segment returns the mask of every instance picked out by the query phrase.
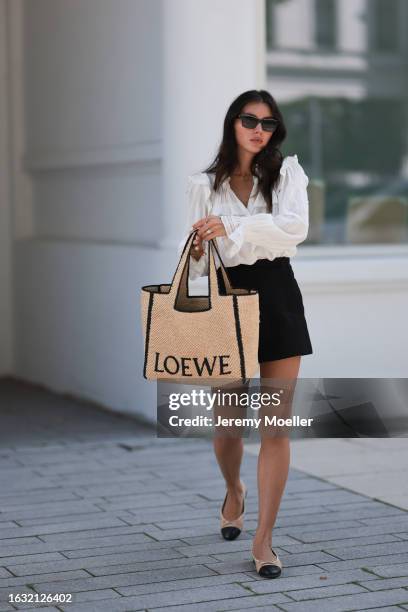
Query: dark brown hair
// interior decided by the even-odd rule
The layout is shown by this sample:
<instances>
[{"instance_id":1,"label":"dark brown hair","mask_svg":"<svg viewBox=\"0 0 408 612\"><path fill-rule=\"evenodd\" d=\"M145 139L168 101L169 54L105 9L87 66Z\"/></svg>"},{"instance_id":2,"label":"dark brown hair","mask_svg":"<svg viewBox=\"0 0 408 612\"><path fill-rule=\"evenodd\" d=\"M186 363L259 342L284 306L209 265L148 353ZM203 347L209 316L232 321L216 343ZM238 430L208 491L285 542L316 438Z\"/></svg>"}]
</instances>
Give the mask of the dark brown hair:
<instances>
[{"instance_id":1,"label":"dark brown hair","mask_svg":"<svg viewBox=\"0 0 408 612\"><path fill-rule=\"evenodd\" d=\"M234 121L248 102L263 102L270 107L272 116L280 122L265 147L253 157L251 164L251 173L259 179L258 187L267 203L268 211L272 212L272 191L279 178L279 174L283 159L283 155L278 147L285 140L287 131L284 124L283 117L273 96L265 90L248 90L237 97L229 107L224 120L223 137L216 156L214 160L204 172L215 175L213 186L214 190L218 189L225 179L229 177L238 164L237 145L234 126Z\"/></svg>"}]
</instances>

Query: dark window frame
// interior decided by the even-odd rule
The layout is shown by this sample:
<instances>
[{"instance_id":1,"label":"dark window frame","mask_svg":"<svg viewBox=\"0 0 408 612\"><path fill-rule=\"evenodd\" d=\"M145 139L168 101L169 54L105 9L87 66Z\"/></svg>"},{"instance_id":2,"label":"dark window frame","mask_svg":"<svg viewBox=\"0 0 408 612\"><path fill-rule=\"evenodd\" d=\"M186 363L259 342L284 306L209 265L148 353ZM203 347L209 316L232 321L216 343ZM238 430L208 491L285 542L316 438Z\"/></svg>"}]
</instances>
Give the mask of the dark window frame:
<instances>
[{"instance_id":1,"label":"dark window frame","mask_svg":"<svg viewBox=\"0 0 408 612\"><path fill-rule=\"evenodd\" d=\"M400 14L400 4L399 0L369 0L372 2L371 7L372 12L370 34L370 44L371 50L381 53L398 53L401 47L400 43L399 26L399 21L402 17Z\"/></svg>"},{"instance_id":2,"label":"dark window frame","mask_svg":"<svg viewBox=\"0 0 408 612\"><path fill-rule=\"evenodd\" d=\"M319 49L336 50L338 45L337 25L338 21L337 10L338 12L337 0L314 0L314 13L315 23L314 38L315 46Z\"/></svg>"},{"instance_id":3,"label":"dark window frame","mask_svg":"<svg viewBox=\"0 0 408 612\"><path fill-rule=\"evenodd\" d=\"M267 49L272 49L276 46L275 27L274 9L276 4L275 0L265 0L265 8L266 30L266 45Z\"/></svg>"}]
</instances>

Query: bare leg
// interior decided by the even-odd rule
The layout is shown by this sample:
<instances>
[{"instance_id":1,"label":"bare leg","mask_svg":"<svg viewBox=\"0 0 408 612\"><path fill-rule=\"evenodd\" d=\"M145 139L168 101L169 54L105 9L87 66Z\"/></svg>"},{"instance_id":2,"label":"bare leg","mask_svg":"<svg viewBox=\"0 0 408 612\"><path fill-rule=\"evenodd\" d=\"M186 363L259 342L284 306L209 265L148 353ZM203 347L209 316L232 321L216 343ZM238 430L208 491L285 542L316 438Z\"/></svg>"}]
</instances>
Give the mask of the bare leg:
<instances>
[{"instance_id":1,"label":"bare leg","mask_svg":"<svg viewBox=\"0 0 408 612\"><path fill-rule=\"evenodd\" d=\"M242 508L242 487L240 479L240 470L243 454L243 440L240 438L214 438L214 448L216 457L222 473L225 479L228 494L226 503L223 512L224 517L228 520L234 520L241 514Z\"/></svg>"},{"instance_id":2,"label":"bare leg","mask_svg":"<svg viewBox=\"0 0 408 612\"><path fill-rule=\"evenodd\" d=\"M272 531L275 523L288 475L290 456L289 437L280 435L276 437L262 436L258 461L258 498L259 502L258 525L253 542L253 553L256 558L266 561L273 561L273 556L271 552L272 540ZM260 364L260 371L261 379L279 378L296 380L299 372L301 356L297 356L285 359L267 362Z\"/></svg>"},{"instance_id":3,"label":"bare leg","mask_svg":"<svg viewBox=\"0 0 408 612\"><path fill-rule=\"evenodd\" d=\"M218 427L213 442L215 455L221 471L224 477L228 494L225 506L223 512L224 517L228 520L234 520L242 513L242 498L243 490L240 478L240 470L244 449L241 428L231 426L226 428ZM214 417L218 419L218 416L235 418L245 416L243 408L238 406L232 407L217 405L214 408ZM247 390L247 385L230 388L227 390L241 392Z\"/></svg>"}]
</instances>

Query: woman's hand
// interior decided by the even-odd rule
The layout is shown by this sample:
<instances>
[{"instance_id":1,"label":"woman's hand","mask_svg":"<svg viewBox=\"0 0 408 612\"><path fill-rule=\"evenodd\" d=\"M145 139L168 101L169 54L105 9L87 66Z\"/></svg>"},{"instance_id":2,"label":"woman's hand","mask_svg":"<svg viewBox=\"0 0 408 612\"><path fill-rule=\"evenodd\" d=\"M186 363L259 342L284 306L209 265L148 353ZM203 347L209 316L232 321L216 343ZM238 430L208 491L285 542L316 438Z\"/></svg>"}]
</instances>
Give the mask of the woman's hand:
<instances>
[{"instance_id":1,"label":"woman's hand","mask_svg":"<svg viewBox=\"0 0 408 612\"><path fill-rule=\"evenodd\" d=\"M197 262L205 252L203 242L205 240L207 241L218 236L222 236L227 235L225 228L219 216L210 215L197 221L192 227L193 229L197 229L198 231L194 238L190 253Z\"/></svg>"},{"instance_id":2,"label":"woman's hand","mask_svg":"<svg viewBox=\"0 0 408 612\"><path fill-rule=\"evenodd\" d=\"M197 233L194 238L193 243L190 250L190 255L197 261L201 258L205 251L204 250L201 238L200 238Z\"/></svg>"},{"instance_id":3,"label":"woman's hand","mask_svg":"<svg viewBox=\"0 0 408 612\"><path fill-rule=\"evenodd\" d=\"M198 237L202 243L203 239L207 241L220 236L226 236L227 234L224 225L221 220L220 216L210 215L206 217L199 220L193 225L193 229L198 229Z\"/></svg>"}]
</instances>

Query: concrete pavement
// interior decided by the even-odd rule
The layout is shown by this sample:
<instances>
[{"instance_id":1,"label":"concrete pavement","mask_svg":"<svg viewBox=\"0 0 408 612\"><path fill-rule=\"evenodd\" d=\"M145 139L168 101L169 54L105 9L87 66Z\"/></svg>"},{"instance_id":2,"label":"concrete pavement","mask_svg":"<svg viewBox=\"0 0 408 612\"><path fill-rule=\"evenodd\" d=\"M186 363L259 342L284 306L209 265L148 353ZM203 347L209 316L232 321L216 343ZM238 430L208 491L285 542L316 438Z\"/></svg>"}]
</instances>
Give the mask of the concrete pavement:
<instances>
[{"instance_id":1,"label":"concrete pavement","mask_svg":"<svg viewBox=\"0 0 408 612\"><path fill-rule=\"evenodd\" d=\"M156 439L155 432L129 418L100 410L96 406L53 394L36 387L4 379L0 385L0 610L37 609L45 604L9 603L11 595L26 593L28 599L40 594L72 594L72 603L50 602L47 609L79 612L163 610L175 612L237 610L338 611L375 609L408 611L408 514L405 510L345 489L333 482L292 468L273 539L284 565L281 579L267 580L258 577L250 560L250 546L257 519L256 478L256 455L246 452L242 475L249 489L244 533L234 542L224 542L219 533L218 513L225 491L209 442L197 439Z\"/></svg>"}]
</instances>

